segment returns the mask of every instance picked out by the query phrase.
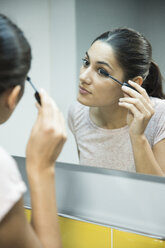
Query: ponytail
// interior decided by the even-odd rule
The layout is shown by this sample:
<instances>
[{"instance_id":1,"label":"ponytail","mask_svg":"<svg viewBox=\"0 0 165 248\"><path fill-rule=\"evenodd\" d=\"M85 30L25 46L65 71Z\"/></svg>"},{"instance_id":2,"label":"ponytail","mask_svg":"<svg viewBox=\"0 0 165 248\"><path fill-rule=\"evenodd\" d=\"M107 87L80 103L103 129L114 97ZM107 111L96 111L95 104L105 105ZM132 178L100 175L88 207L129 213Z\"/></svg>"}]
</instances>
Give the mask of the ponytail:
<instances>
[{"instance_id":1,"label":"ponytail","mask_svg":"<svg viewBox=\"0 0 165 248\"><path fill-rule=\"evenodd\" d=\"M157 64L152 61L150 65L149 72L148 76L147 76L142 85L143 88L145 88L149 96L156 97L163 99L165 98L165 94L163 93L162 84L163 79L159 68Z\"/></svg>"}]
</instances>

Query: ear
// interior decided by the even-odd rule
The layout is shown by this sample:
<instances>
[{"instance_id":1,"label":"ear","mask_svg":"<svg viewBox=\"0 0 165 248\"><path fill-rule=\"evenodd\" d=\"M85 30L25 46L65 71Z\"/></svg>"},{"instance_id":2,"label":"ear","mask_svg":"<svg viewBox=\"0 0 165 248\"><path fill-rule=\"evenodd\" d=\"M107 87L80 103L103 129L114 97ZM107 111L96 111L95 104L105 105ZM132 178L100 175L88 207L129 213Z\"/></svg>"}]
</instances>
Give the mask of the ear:
<instances>
[{"instance_id":1,"label":"ear","mask_svg":"<svg viewBox=\"0 0 165 248\"><path fill-rule=\"evenodd\" d=\"M7 106L11 111L14 110L14 109L16 106L20 98L21 86L19 85L15 86L14 88L10 89L6 92L6 102Z\"/></svg>"},{"instance_id":2,"label":"ear","mask_svg":"<svg viewBox=\"0 0 165 248\"><path fill-rule=\"evenodd\" d=\"M140 76L138 76L134 78L131 80L141 86L143 82L143 78Z\"/></svg>"}]
</instances>

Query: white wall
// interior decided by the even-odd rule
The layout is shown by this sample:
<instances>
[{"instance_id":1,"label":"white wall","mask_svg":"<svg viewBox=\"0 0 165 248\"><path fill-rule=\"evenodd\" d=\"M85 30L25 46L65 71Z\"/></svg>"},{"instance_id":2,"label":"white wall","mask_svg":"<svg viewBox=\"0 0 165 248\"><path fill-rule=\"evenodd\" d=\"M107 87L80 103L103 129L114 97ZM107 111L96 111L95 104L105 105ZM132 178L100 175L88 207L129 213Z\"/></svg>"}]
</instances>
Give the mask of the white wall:
<instances>
[{"instance_id":1,"label":"white wall","mask_svg":"<svg viewBox=\"0 0 165 248\"><path fill-rule=\"evenodd\" d=\"M24 32L30 43L32 47L33 60L32 61L32 68L29 74L34 82L39 89L41 87L50 92L50 32L49 9L49 1L45 0L27 0L0 0L0 12L6 15L12 19ZM11 119L5 124L1 126L0 131L0 135L1 145L5 147L9 152L10 154L14 155L25 156L25 151L26 143L33 123L35 119L36 115L35 101L33 96L34 92L30 85L27 83L24 96L21 101Z\"/></svg>"},{"instance_id":2,"label":"white wall","mask_svg":"<svg viewBox=\"0 0 165 248\"><path fill-rule=\"evenodd\" d=\"M75 0L51 0L50 14L51 22L51 85L51 92L52 96L56 101L59 107L62 111L65 117L66 122L67 120L67 115L69 106L76 100L76 86L77 82L76 77L76 30L75 7ZM67 131L68 137L67 141L57 161L61 161L73 163L78 163L77 149L74 138L67 126Z\"/></svg>"},{"instance_id":3,"label":"white wall","mask_svg":"<svg viewBox=\"0 0 165 248\"><path fill-rule=\"evenodd\" d=\"M139 31L143 33L148 39L151 42L153 50L153 58L155 61L159 66L162 74L165 79L165 51L164 47L165 35L165 6L165 2L164 0L160 0L154 1L155 0L146 1L140 0L139 2L138 0L138 5L139 13L138 24ZM164 93L165 91L165 83L163 84L164 88Z\"/></svg>"},{"instance_id":4,"label":"white wall","mask_svg":"<svg viewBox=\"0 0 165 248\"><path fill-rule=\"evenodd\" d=\"M76 99L76 53L75 44L76 40L75 25L75 1L73 0L68 1L62 0L12 0L0 0L0 7L1 13L5 14L10 18L23 30L31 45L33 55L32 68L29 74L38 88L45 88L56 101L62 112L64 113L65 119L67 119L67 113L69 105ZM37 113L34 104L33 91L29 85L27 85L24 96L10 120L0 128L1 145L3 146L13 155L25 156L25 149L29 134ZM77 163L78 159L75 143L73 137L67 127L68 135L68 139L58 160Z\"/></svg>"}]
</instances>

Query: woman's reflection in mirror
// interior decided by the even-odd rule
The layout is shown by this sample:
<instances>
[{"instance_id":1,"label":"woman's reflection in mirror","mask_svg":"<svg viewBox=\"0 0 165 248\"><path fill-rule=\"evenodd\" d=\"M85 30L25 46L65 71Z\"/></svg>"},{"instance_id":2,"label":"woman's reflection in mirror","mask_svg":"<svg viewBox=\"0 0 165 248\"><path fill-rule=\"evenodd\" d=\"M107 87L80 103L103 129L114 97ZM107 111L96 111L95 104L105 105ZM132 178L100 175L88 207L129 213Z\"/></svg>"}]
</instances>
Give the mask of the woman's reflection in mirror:
<instances>
[{"instance_id":1,"label":"woman's reflection in mirror","mask_svg":"<svg viewBox=\"0 0 165 248\"><path fill-rule=\"evenodd\" d=\"M79 155L80 164L85 165L143 173L165 176L165 104L164 95L162 89L162 77L159 68L152 59L152 47L148 40L140 33L128 28L120 28L104 33L95 39L83 59L83 64L80 70L78 100L69 110L68 122L71 130L75 137ZM126 82L136 90L126 86L122 86L111 78L110 75L122 83Z\"/></svg>"}]
</instances>

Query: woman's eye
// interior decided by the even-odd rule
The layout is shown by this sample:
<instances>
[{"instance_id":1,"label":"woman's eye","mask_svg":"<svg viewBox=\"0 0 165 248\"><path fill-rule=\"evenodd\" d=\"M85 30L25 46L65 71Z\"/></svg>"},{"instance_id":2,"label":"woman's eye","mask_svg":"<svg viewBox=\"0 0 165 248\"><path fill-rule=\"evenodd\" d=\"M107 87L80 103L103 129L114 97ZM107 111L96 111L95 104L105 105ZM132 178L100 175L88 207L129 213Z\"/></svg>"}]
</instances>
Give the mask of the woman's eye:
<instances>
[{"instance_id":1,"label":"woman's eye","mask_svg":"<svg viewBox=\"0 0 165 248\"><path fill-rule=\"evenodd\" d=\"M98 69L99 74L104 75L102 76L108 77L109 75L109 73L103 69L101 68Z\"/></svg>"},{"instance_id":2,"label":"woman's eye","mask_svg":"<svg viewBox=\"0 0 165 248\"><path fill-rule=\"evenodd\" d=\"M82 59L83 63L83 64L86 68L89 64L89 61L86 59Z\"/></svg>"}]
</instances>

